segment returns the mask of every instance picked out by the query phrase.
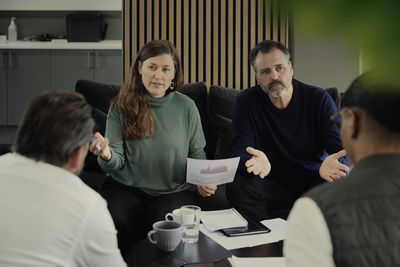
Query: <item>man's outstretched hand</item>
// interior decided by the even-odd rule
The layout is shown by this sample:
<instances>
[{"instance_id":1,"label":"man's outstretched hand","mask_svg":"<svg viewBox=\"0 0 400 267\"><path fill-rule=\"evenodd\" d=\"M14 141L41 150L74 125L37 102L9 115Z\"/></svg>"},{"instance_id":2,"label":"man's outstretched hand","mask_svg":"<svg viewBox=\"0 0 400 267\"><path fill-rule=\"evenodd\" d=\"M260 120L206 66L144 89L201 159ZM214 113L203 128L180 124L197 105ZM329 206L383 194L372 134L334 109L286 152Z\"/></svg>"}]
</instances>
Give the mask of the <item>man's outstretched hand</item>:
<instances>
[{"instance_id":1,"label":"man's outstretched hand","mask_svg":"<svg viewBox=\"0 0 400 267\"><path fill-rule=\"evenodd\" d=\"M338 159L342 157L346 156L346 151L344 150L339 151L339 152L329 155L322 163L319 170L320 177L330 182L334 181L335 179L339 179L346 176L346 172L348 172L350 168L346 165L339 162Z\"/></svg>"},{"instance_id":2,"label":"man's outstretched hand","mask_svg":"<svg viewBox=\"0 0 400 267\"><path fill-rule=\"evenodd\" d=\"M247 168L247 172L256 175L263 179L264 177L268 175L271 169L271 165L267 157L262 151L258 150L255 149L251 147L247 147L246 150L248 153L252 155L252 158L247 161L246 161L245 165Z\"/></svg>"}]
</instances>

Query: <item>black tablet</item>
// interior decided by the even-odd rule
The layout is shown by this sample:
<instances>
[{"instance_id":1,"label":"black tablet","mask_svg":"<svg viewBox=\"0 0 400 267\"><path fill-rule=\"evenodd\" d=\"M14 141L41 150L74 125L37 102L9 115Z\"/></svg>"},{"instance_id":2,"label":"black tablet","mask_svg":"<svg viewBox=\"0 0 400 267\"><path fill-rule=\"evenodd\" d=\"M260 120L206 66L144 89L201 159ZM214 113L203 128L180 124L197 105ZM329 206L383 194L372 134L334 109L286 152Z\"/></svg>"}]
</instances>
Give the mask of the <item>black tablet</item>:
<instances>
[{"instance_id":1,"label":"black tablet","mask_svg":"<svg viewBox=\"0 0 400 267\"><path fill-rule=\"evenodd\" d=\"M247 222L248 220L248 225L245 227L239 227L233 228L221 229L221 231L224 235L229 237L238 236L248 235L257 234L267 233L271 231L270 229L261 223L250 219L246 217Z\"/></svg>"}]
</instances>

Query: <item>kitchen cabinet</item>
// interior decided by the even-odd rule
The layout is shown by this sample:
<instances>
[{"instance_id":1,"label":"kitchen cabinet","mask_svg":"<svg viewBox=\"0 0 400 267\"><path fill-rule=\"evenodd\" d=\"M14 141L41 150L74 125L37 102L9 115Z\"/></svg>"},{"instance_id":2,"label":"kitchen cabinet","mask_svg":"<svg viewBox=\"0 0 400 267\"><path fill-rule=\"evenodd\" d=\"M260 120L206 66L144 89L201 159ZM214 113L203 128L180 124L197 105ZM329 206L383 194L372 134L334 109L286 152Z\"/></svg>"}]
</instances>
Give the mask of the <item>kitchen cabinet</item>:
<instances>
[{"instance_id":1,"label":"kitchen cabinet","mask_svg":"<svg viewBox=\"0 0 400 267\"><path fill-rule=\"evenodd\" d=\"M6 87L7 101L7 125L18 125L24 110L32 99L44 91L50 90L50 82L49 78L50 68L50 56L48 51L38 50L10 50L6 53L7 61L7 83Z\"/></svg>"},{"instance_id":2,"label":"kitchen cabinet","mask_svg":"<svg viewBox=\"0 0 400 267\"><path fill-rule=\"evenodd\" d=\"M122 82L122 72L123 74L122 65L123 67L122 60L122 50L98 50L94 52L95 62L94 81L101 83L104 83L120 85Z\"/></svg>"},{"instance_id":3,"label":"kitchen cabinet","mask_svg":"<svg viewBox=\"0 0 400 267\"><path fill-rule=\"evenodd\" d=\"M5 57L6 57L4 52L0 51L0 125L6 125L7 123L7 71L5 63Z\"/></svg>"},{"instance_id":4,"label":"kitchen cabinet","mask_svg":"<svg viewBox=\"0 0 400 267\"><path fill-rule=\"evenodd\" d=\"M83 50L84 51L78 50L69 51L63 50L56 50L51 52L51 63L52 67L51 72L51 88L54 90L61 89L74 91L76 81L79 79L93 80L92 60L90 56L90 52Z\"/></svg>"},{"instance_id":5,"label":"kitchen cabinet","mask_svg":"<svg viewBox=\"0 0 400 267\"><path fill-rule=\"evenodd\" d=\"M122 52L119 48L115 50L111 49L100 50L94 49L84 49L80 50L74 49L69 50L57 49L0 49L0 126L17 126L26 107L34 97L45 91L61 89L75 91L75 84L78 79L83 79L112 84L122 84Z\"/></svg>"},{"instance_id":6,"label":"kitchen cabinet","mask_svg":"<svg viewBox=\"0 0 400 267\"><path fill-rule=\"evenodd\" d=\"M75 84L77 80L82 79L90 80L103 83L116 84L122 84L122 59L121 50L51 50L51 86L52 90L58 89L75 90Z\"/></svg>"}]
</instances>

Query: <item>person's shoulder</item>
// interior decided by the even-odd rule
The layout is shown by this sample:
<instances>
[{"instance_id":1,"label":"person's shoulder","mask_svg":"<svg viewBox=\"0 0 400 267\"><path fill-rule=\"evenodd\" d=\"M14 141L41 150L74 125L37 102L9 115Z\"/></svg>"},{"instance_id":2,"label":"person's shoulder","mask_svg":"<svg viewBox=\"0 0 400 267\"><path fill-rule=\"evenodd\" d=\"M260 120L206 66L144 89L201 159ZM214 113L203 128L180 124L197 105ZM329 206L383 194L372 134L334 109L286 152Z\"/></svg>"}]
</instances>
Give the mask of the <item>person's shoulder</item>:
<instances>
[{"instance_id":1,"label":"person's shoulder","mask_svg":"<svg viewBox=\"0 0 400 267\"><path fill-rule=\"evenodd\" d=\"M97 201L102 198L98 192L97 192L86 184L83 181L80 177L61 168L60 169L60 176L62 175L63 177L62 182L64 187L69 189L72 193L75 198L77 199L81 199L81 202L86 203L93 202Z\"/></svg>"},{"instance_id":2,"label":"person's shoulder","mask_svg":"<svg viewBox=\"0 0 400 267\"><path fill-rule=\"evenodd\" d=\"M241 96L249 96L257 94L257 90L259 90L258 85L242 90L239 94Z\"/></svg>"},{"instance_id":3,"label":"person's shoulder","mask_svg":"<svg viewBox=\"0 0 400 267\"><path fill-rule=\"evenodd\" d=\"M237 95L236 100L241 101L250 101L254 99L259 97L258 95L258 91L262 89L258 88L260 86L254 86L243 90Z\"/></svg>"},{"instance_id":4,"label":"person's shoulder","mask_svg":"<svg viewBox=\"0 0 400 267\"><path fill-rule=\"evenodd\" d=\"M1 155L0 156L0 164L6 164L13 161L17 160L21 157L17 155L19 154L8 152L10 153L8 153Z\"/></svg>"},{"instance_id":5,"label":"person's shoulder","mask_svg":"<svg viewBox=\"0 0 400 267\"><path fill-rule=\"evenodd\" d=\"M111 118L111 117L120 119L123 115L123 113L122 108L116 105L114 105L110 110L108 114L107 113L107 118Z\"/></svg>"},{"instance_id":6,"label":"person's shoulder","mask_svg":"<svg viewBox=\"0 0 400 267\"><path fill-rule=\"evenodd\" d=\"M293 84L294 90L296 90L305 98L309 100L316 101L319 103L323 102L323 99L327 97L329 94L323 88L316 86L304 83L297 80L293 79Z\"/></svg>"},{"instance_id":7,"label":"person's shoulder","mask_svg":"<svg viewBox=\"0 0 400 267\"><path fill-rule=\"evenodd\" d=\"M171 93L174 94L173 97L174 102L178 104L188 108L196 107L195 102L193 99L186 95L178 91L175 91Z\"/></svg>"},{"instance_id":8,"label":"person's shoulder","mask_svg":"<svg viewBox=\"0 0 400 267\"><path fill-rule=\"evenodd\" d=\"M349 196L350 198L355 195L351 193L350 194L346 193L356 190L356 191L363 187L363 179L355 179L354 175L350 174L349 175L341 179L336 180L332 182L325 182L311 189L303 195L319 202L322 200L329 202L333 202L340 199L347 199Z\"/></svg>"},{"instance_id":9,"label":"person's shoulder","mask_svg":"<svg viewBox=\"0 0 400 267\"><path fill-rule=\"evenodd\" d=\"M302 90L303 92L315 94L324 94L324 89L320 87L304 83L298 80L294 79L293 79L292 83L293 83L294 88L298 90Z\"/></svg>"}]
</instances>

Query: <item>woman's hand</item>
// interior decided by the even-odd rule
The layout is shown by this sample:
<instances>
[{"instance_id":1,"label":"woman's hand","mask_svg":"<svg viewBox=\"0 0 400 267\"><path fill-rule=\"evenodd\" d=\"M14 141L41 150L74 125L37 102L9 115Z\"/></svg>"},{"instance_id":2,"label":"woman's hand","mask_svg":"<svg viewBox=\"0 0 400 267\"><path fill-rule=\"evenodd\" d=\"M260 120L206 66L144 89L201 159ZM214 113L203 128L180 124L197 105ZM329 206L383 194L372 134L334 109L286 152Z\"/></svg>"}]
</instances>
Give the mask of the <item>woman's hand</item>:
<instances>
[{"instance_id":1,"label":"woman's hand","mask_svg":"<svg viewBox=\"0 0 400 267\"><path fill-rule=\"evenodd\" d=\"M204 197L208 197L214 194L217 189L217 187L216 185L208 186L201 185L197 185L197 189L200 195Z\"/></svg>"},{"instance_id":2,"label":"woman's hand","mask_svg":"<svg viewBox=\"0 0 400 267\"><path fill-rule=\"evenodd\" d=\"M111 159L111 152L109 146L109 142L108 138L104 138L99 132L97 132L94 134L94 138L95 138L91 145L89 150L95 155L98 156L100 156L103 160L108 161Z\"/></svg>"}]
</instances>

